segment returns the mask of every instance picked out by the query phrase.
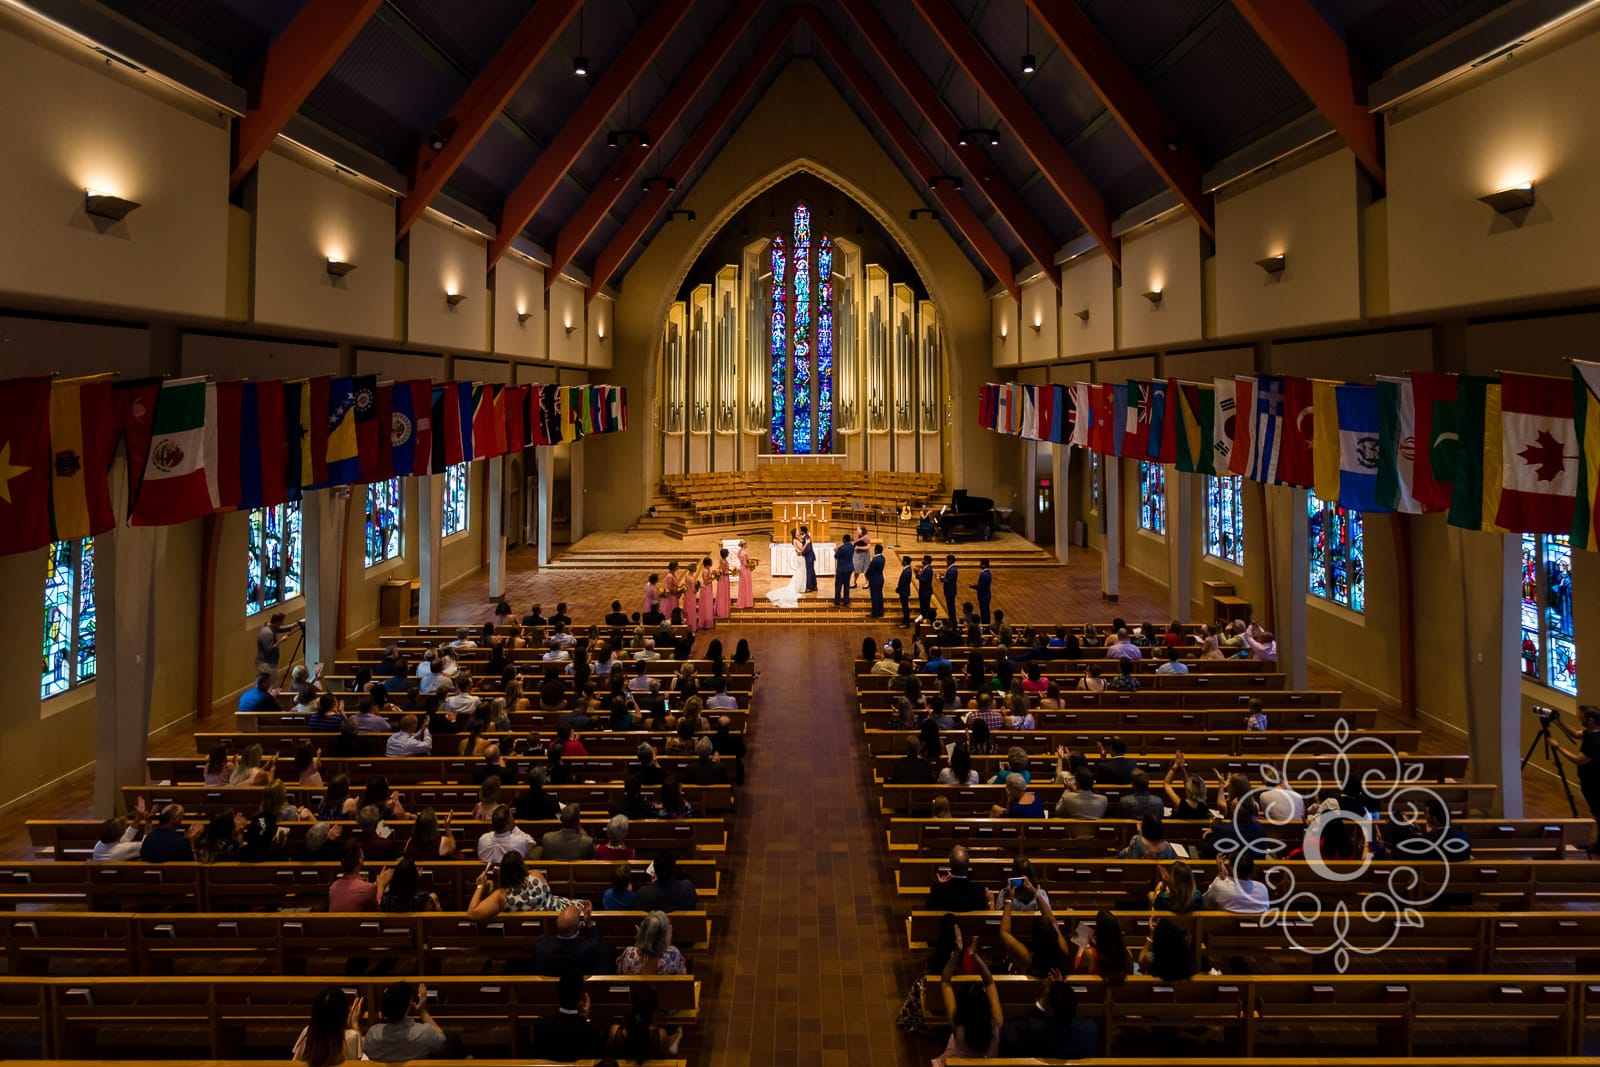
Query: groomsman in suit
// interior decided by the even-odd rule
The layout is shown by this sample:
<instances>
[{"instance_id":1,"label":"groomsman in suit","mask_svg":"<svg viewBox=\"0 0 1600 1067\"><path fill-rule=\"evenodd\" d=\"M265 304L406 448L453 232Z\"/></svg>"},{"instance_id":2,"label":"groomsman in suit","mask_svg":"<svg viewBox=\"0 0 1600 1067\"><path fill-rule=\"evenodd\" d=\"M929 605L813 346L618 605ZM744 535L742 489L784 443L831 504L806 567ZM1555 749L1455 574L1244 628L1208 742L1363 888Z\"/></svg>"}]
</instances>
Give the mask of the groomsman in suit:
<instances>
[{"instance_id":1,"label":"groomsman in suit","mask_svg":"<svg viewBox=\"0 0 1600 1067\"><path fill-rule=\"evenodd\" d=\"M802 546L801 556L805 563L806 577L806 592L817 592L817 581L815 569L815 549L807 526L801 525L800 534Z\"/></svg>"},{"instance_id":2,"label":"groomsman in suit","mask_svg":"<svg viewBox=\"0 0 1600 1067\"><path fill-rule=\"evenodd\" d=\"M902 557L902 567L897 584L897 589L902 611L902 628L909 628L911 624L910 600L913 584L913 569L912 558L908 555Z\"/></svg>"},{"instance_id":3,"label":"groomsman in suit","mask_svg":"<svg viewBox=\"0 0 1600 1067\"><path fill-rule=\"evenodd\" d=\"M919 608L920 614L923 619L929 619L931 611L934 577L934 567L931 555L924 555L922 559L922 565L918 573L918 586Z\"/></svg>"},{"instance_id":4,"label":"groomsman in suit","mask_svg":"<svg viewBox=\"0 0 1600 1067\"><path fill-rule=\"evenodd\" d=\"M883 618L885 613L884 600L884 591L886 559L883 552L883 545L874 545L874 554L867 566L865 578L870 598L872 618Z\"/></svg>"},{"instance_id":5,"label":"groomsman in suit","mask_svg":"<svg viewBox=\"0 0 1600 1067\"><path fill-rule=\"evenodd\" d=\"M979 619L983 625L989 625L991 614L992 580L989 560L983 558L980 562L980 572L977 582L973 587L976 591Z\"/></svg>"},{"instance_id":6,"label":"groomsman in suit","mask_svg":"<svg viewBox=\"0 0 1600 1067\"><path fill-rule=\"evenodd\" d=\"M953 621L958 618L956 601L958 584L958 573L956 565L956 557L952 554L947 554L946 559L947 568L942 577L942 589L947 608L947 618Z\"/></svg>"},{"instance_id":7,"label":"groomsman in suit","mask_svg":"<svg viewBox=\"0 0 1600 1067\"><path fill-rule=\"evenodd\" d=\"M833 604L837 606L849 606L850 583L853 573L854 542L851 536L847 533L842 536L840 545L835 549L836 562L835 566Z\"/></svg>"}]
</instances>

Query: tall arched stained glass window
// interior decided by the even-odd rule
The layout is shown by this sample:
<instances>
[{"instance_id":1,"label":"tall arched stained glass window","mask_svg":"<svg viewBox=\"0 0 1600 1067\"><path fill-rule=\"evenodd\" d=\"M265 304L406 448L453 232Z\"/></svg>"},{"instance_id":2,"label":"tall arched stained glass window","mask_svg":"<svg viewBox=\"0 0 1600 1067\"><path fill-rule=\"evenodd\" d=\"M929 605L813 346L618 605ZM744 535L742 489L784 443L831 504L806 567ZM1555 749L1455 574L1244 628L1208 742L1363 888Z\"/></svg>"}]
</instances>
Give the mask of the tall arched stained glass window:
<instances>
[{"instance_id":1,"label":"tall arched stained glass window","mask_svg":"<svg viewBox=\"0 0 1600 1067\"><path fill-rule=\"evenodd\" d=\"M809 454L812 450L811 361L812 357L811 318L812 275L810 219L809 210L802 204L795 208L793 225L794 241L793 381L791 393L793 415L791 433L791 451L797 454Z\"/></svg>"},{"instance_id":2,"label":"tall arched stained glass window","mask_svg":"<svg viewBox=\"0 0 1600 1067\"><path fill-rule=\"evenodd\" d=\"M465 532L468 527L468 480L469 470L467 462L448 466L445 471L441 512L441 537L448 537Z\"/></svg>"},{"instance_id":3,"label":"tall arched stained glass window","mask_svg":"<svg viewBox=\"0 0 1600 1067\"><path fill-rule=\"evenodd\" d=\"M771 362L772 391L771 398L770 442L773 452L781 454L787 452L787 302L786 268L787 262L785 240L779 235L773 240L771 248L771 267L772 271Z\"/></svg>"},{"instance_id":4,"label":"tall arched stained glass window","mask_svg":"<svg viewBox=\"0 0 1600 1067\"><path fill-rule=\"evenodd\" d=\"M42 651L41 698L47 698L94 679L97 667L96 643L97 625L95 598L94 544L92 537L78 541L56 541L49 546L46 557L47 567L44 601L44 626Z\"/></svg>"},{"instance_id":5,"label":"tall arched stained glass window","mask_svg":"<svg viewBox=\"0 0 1600 1067\"><path fill-rule=\"evenodd\" d=\"M1322 501L1313 493L1308 493L1309 587L1312 595L1340 604L1358 612L1364 612L1364 532L1361 512L1344 508L1334 503Z\"/></svg>"},{"instance_id":6,"label":"tall arched stained glass window","mask_svg":"<svg viewBox=\"0 0 1600 1067\"><path fill-rule=\"evenodd\" d=\"M1166 531L1165 468L1159 463L1140 461L1138 467L1140 498L1139 529L1163 535Z\"/></svg>"},{"instance_id":7,"label":"tall arched stained glass window","mask_svg":"<svg viewBox=\"0 0 1600 1067\"><path fill-rule=\"evenodd\" d=\"M829 236L812 234L810 209L802 202L793 209L788 235L775 235L771 245L771 392L772 414L768 438L773 454L832 454L834 441L834 340L832 268L835 249Z\"/></svg>"},{"instance_id":8,"label":"tall arched stained glass window","mask_svg":"<svg viewBox=\"0 0 1600 1067\"><path fill-rule=\"evenodd\" d=\"M1243 565L1243 544L1244 518L1242 504L1242 476L1209 476L1205 476L1206 517L1205 554L1238 565Z\"/></svg>"},{"instance_id":9,"label":"tall arched stained glass window","mask_svg":"<svg viewBox=\"0 0 1600 1067\"><path fill-rule=\"evenodd\" d=\"M832 281L833 249L830 237L822 236L819 241L818 272L817 339L816 343L818 402L816 451L821 454L831 454L833 450L833 288Z\"/></svg>"},{"instance_id":10,"label":"tall arched stained glass window","mask_svg":"<svg viewBox=\"0 0 1600 1067\"><path fill-rule=\"evenodd\" d=\"M251 510L248 515L247 537L247 615L255 614L301 595L302 549L302 527L300 501L291 501L283 504Z\"/></svg>"},{"instance_id":11,"label":"tall arched stained glass window","mask_svg":"<svg viewBox=\"0 0 1600 1067\"><path fill-rule=\"evenodd\" d=\"M1521 537L1522 554L1521 655L1524 677L1576 696L1576 650L1570 539L1565 535L1543 535L1523 533Z\"/></svg>"}]
</instances>

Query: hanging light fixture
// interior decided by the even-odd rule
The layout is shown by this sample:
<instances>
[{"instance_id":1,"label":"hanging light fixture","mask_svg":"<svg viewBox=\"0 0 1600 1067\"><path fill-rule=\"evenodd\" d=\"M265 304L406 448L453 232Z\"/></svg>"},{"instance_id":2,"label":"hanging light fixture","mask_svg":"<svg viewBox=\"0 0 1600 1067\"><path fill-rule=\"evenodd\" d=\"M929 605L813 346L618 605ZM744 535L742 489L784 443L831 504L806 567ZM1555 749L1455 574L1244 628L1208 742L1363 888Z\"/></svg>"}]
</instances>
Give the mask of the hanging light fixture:
<instances>
[{"instance_id":1,"label":"hanging light fixture","mask_svg":"<svg viewBox=\"0 0 1600 1067\"><path fill-rule=\"evenodd\" d=\"M1031 50L1031 21L1025 2L1024 7L1025 37L1025 50L1020 62L1021 72L1025 75L1030 75L1035 72L1037 65L1036 57Z\"/></svg>"},{"instance_id":2,"label":"hanging light fixture","mask_svg":"<svg viewBox=\"0 0 1600 1067\"><path fill-rule=\"evenodd\" d=\"M577 53L573 61L573 74L579 78L586 78L589 72L587 59L583 54L583 11L581 5L579 11L578 46Z\"/></svg>"}]
</instances>

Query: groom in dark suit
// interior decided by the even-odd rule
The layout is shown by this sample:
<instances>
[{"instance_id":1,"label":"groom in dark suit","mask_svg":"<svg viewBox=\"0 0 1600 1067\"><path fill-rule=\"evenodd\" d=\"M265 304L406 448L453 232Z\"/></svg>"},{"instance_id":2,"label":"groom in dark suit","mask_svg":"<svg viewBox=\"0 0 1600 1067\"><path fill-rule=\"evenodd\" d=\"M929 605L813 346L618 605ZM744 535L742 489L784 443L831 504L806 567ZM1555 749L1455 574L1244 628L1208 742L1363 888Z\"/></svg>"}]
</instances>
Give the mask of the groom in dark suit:
<instances>
[{"instance_id":1,"label":"groom in dark suit","mask_svg":"<svg viewBox=\"0 0 1600 1067\"><path fill-rule=\"evenodd\" d=\"M911 624L910 598L913 584L913 575L912 556L902 556L902 567L896 589L899 598L902 611L902 628L909 628Z\"/></svg>"},{"instance_id":2,"label":"groom in dark suit","mask_svg":"<svg viewBox=\"0 0 1600 1067\"><path fill-rule=\"evenodd\" d=\"M883 618L885 613L884 602L884 593L886 558L883 553L883 548L880 543L874 547L874 553L867 566L865 578L869 593L871 606L870 613L872 618Z\"/></svg>"},{"instance_id":3,"label":"groom in dark suit","mask_svg":"<svg viewBox=\"0 0 1600 1067\"><path fill-rule=\"evenodd\" d=\"M842 537L840 545L835 550L834 594L832 603L836 606L849 606L850 581L853 571L854 542L848 533Z\"/></svg>"},{"instance_id":4,"label":"groom in dark suit","mask_svg":"<svg viewBox=\"0 0 1600 1067\"><path fill-rule=\"evenodd\" d=\"M817 581L815 569L815 549L807 526L801 525L800 534L802 546L801 556L805 563L806 581L805 592L817 592Z\"/></svg>"}]
</instances>

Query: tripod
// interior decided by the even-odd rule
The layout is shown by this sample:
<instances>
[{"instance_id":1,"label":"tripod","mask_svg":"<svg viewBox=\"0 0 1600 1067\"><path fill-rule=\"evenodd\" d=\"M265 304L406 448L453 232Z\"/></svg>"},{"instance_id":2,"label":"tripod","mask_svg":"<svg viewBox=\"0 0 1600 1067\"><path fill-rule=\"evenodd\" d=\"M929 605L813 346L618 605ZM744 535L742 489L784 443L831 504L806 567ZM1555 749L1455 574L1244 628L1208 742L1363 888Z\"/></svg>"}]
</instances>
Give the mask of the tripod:
<instances>
[{"instance_id":1,"label":"tripod","mask_svg":"<svg viewBox=\"0 0 1600 1067\"><path fill-rule=\"evenodd\" d=\"M1530 761L1536 748L1543 742L1546 758L1553 763L1574 819L1578 817L1578 808L1570 784L1559 746L1551 737L1550 730L1554 717L1540 715L1541 728L1531 743L1519 766L1524 770Z\"/></svg>"},{"instance_id":2,"label":"tripod","mask_svg":"<svg viewBox=\"0 0 1600 1067\"><path fill-rule=\"evenodd\" d=\"M297 641L280 674L278 681L278 688L282 689L304 647L306 628L303 622L297 626L298 632Z\"/></svg>"}]
</instances>

